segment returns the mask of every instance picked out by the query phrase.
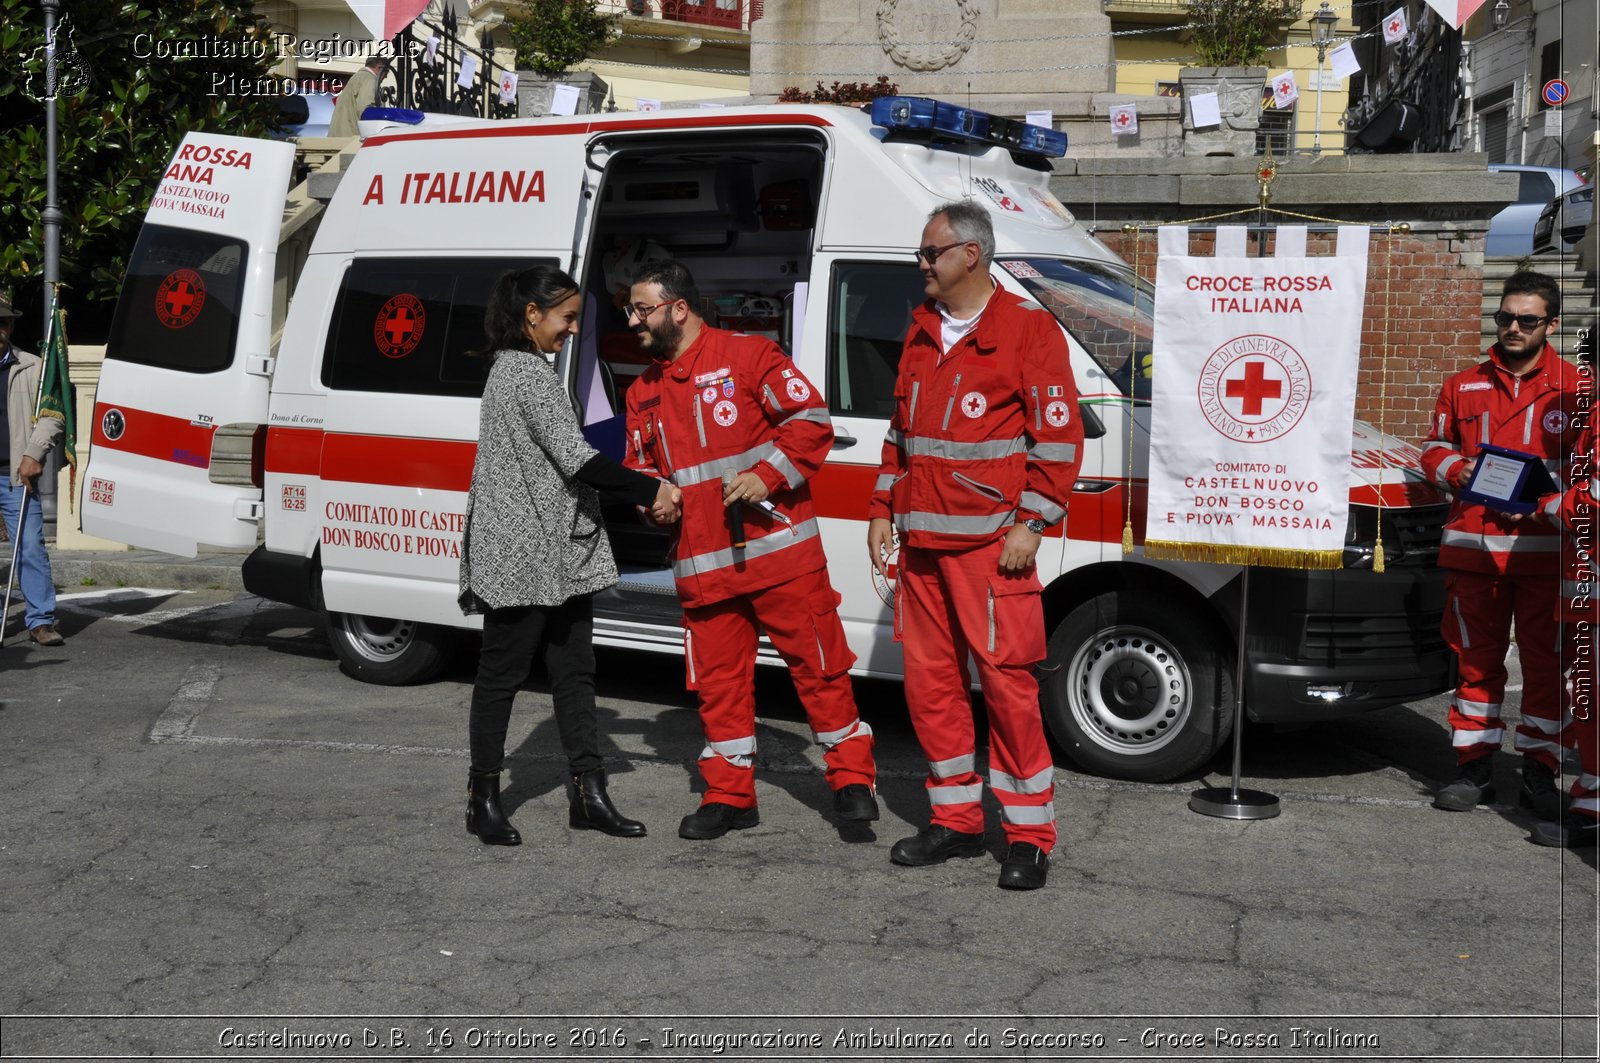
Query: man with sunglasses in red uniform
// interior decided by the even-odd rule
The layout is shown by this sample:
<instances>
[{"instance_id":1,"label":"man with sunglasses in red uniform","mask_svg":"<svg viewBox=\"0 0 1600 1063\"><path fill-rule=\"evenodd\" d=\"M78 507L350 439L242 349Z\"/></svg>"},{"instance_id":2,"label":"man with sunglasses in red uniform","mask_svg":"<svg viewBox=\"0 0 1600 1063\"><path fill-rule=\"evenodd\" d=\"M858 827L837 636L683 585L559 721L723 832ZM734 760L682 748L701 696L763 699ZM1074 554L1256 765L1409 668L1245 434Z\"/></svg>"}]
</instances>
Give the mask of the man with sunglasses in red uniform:
<instances>
[{"instance_id":1,"label":"man with sunglasses in red uniform","mask_svg":"<svg viewBox=\"0 0 1600 1063\"><path fill-rule=\"evenodd\" d=\"M976 662L989 722L988 783L998 803L1008 848L997 885L1026 891L1046 885L1049 853L1056 843L1052 758L1043 732L1034 667L1046 654L1041 582L1034 560L1046 529L1062 524L1082 457L1083 432L1068 345L1051 312L1000 287L990 272L995 246L992 223L984 207L969 201L942 205L928 217L917 253L929 301L914 310L898 370L896 401L869 510L868 546L872 564L885 576L895 530L900 537L895 630L904 648L906 701L929 768L930 827L893 845L890 860L902 866L924 866L983 852L982 778L977 770L968 656Z\"/></svg>"},{"instance_id":2,"label":"man with sunglasses in red uniform","mask_svg":"<svg viewBox=\"0 0 1600 1063\"><path fill-rule=\"evenodd\" d=\"M1448 570L1442 634L1459 659L1459 682L1448 713L1460 776L1435 792L1434 808L1461 812L1494 800L1492 758L1504 739L1502 708L1507 675L1505 660L1514 623L1523 680L1520 721L1513 746L1523 756L1519 801L1545 821L1561 818L1561 795L1555 783L1563 748L1574 744L1564 698L1557 605L1560 588L1561 533L1559 527L1537 515L1513 515L1457 496L1444 531L1438 564ZM1469 483L1481 449L1486 443L1540 459L1559 485L1579 427L1574 418L1578 373L1547 341L1559 323L1561 295L1554 279L1528 270L1507 278L1495 320L1498 339L1483 362L1446 380L1423 446L1422 467L1429 479L1447 491L1458 492Z\"/></svg>"}]
</instances>

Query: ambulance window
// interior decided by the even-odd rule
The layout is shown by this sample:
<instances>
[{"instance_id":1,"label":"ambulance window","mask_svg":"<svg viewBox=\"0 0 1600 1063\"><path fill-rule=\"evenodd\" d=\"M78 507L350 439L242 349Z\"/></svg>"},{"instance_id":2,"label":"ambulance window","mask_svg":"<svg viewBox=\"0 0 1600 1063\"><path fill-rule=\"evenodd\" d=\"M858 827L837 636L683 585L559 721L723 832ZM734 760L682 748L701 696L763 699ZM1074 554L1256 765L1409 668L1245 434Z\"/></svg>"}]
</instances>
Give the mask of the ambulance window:
<instances>
[{"instance_id":1,"label":"ambulance window","mask_svg":"<svg viewBox=\"0 0 1600 1063\"><path fill-rule=\"evenodd\" d=\"M916 265L909 263L862 262L836 264L833 273L829 337L828 381L831 411L842 415L891 418L895 405L893 392L903 343L910 324L912 308L923 300L924 281Z\"/></svg>"},{"instance_id":2,"label":"ambulance window","mask_svg":"<svg viewBox=\"0 0 1600 1063\"><path fill-rule=\"evenodd\" d=\"M483 313L493 282L505 271L534 264L527 259L437 258L422 260L386 258L355 260L347 272L336 303L323 360L322 381L334 389L481 397L490 361L469 354L484 347Z\"/></svg>"},{"instance_id":3,"label":"ambulance window","mask_svg":"<svg viewBox=\"0 0 1600 1063\"><path fill-rule=\"evenodd\" d=\"M999 256L995 263L1019 282L1030 296L1047 308L1125 394L1140 398L1149 398L1152 368L1153 288L1124 268L1107 263Z\"/></svg>"},{"instance_id":4,"label":"ambulance window","mask_svg":"<svg viewBox=\"0 0 1600 1063\"><path fill-rule=\"evenodd\" d=\"M148 224L143 227L130 260L108 340L106 358L199 374L226 370L233 359L247 254L243 242L218 235Z\"/></svg>"}]
</instances>

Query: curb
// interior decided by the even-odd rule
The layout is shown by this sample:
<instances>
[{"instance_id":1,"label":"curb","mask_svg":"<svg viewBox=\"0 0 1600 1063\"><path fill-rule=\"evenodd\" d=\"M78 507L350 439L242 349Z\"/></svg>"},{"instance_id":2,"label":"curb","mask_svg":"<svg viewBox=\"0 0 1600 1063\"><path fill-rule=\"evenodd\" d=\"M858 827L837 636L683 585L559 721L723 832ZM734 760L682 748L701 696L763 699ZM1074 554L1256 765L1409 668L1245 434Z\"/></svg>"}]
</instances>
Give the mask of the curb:
<instances>
[{"instance_id":1,"label":"curb","mask_svg":"<svg viewBox=\"0 0 1600 1063\"><path fill-rule=\"evenodd\" d=\"M102 552L76 551L52 551L50 557L52 579L59 592L69 593L88 588L142 587L193 590L209 589L245 593L241 570L245 554L203 554L195 558L185 558L148 551ZM0 561L0 570L6 568L9 561Z\"/></svg>"}]
</instances>

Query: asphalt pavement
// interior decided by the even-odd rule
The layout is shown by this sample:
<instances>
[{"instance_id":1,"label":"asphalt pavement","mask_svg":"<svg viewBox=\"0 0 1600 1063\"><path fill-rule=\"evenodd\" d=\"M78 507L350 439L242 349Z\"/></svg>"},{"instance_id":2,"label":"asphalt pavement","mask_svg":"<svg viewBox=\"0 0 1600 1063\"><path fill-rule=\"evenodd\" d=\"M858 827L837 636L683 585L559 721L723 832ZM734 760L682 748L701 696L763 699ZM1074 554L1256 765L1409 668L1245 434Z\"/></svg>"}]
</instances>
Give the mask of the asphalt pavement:
<instances>
[{"instance_id":1,"label":"asphalt pavement","mask_svg":"<svg viewBox=\"0 0 1600 1063\"><path fill-rule=\"evenodd\" d=\"M818 752L782 672L760 669L760 826L709 843L678 840L676 820L692 809L700 729L674 657L601 650L599 679L613 793L621 810L649 824L647 839L619 840L567 828L561 763L542 679L531 682L513 714L506 802L525 844L487 848L463 832L469 658L439 682L412 688L370 687L341 675L316 615L249 597L219 574L239 559L108 558L55 557L65 648L45 651L13 635L0 653L0 1058L1015 1059L1596 1059L1596 855L1534 846L1528 816L1508 800L1461 815L1432 810L1428 794L1452 772L1443 698L1293 732L1246 729L1244 783L1282 798L1282 816L1257 823L1207 819L1186 807L1197 785L1227 783L1226 757L1193 778L1155 786L1096 779L1059 760L1056 801L1062 840L1045 890L1019 894L994 888L1002 842L992 805L988 855L918 870L890 865L888 847L926 822L923 768L897 684L857 682L862 712L877 731L883 820L869 827L832 825ZM1516 760L1500 756L1501 796L1515 797Z\"/></svg>"}]
</instances>

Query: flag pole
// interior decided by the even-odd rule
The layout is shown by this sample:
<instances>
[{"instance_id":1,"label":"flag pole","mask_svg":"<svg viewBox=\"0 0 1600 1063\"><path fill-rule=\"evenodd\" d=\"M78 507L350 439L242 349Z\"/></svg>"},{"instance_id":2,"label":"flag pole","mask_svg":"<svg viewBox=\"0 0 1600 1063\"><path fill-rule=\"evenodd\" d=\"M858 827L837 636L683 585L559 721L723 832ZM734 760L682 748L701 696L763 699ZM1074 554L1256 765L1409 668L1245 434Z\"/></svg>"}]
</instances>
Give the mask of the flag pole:
<instances>
[{"instance_id":1,"label":"flag pole","mask_svg":"<svg viewBox=\"0 0 1600 1063\"><path fill-rule=\"evenodd\" d=\"M8 574L8 582L3 608L0 608L0 644L3 644L8 624L12 593L15 585L20 551L20 542L29 502L32 492L25 488L19 511L15 534L11 535L13 546Z\"/></svg>"},{"instance_id":2,"label":"flag pole","mask_svg":"<svg viewBox=\"0 0 1600 1063\"><path fill-rule=\"evenodd\" d=\"M62 0L41 0L45 22L45 80L46 200L41 216L43 234L44 312L49 315L54 299L56 286L60 279L60 232L63 216L57 202L58 182L58 158L57 95L59 84L57 68L57 32Z\"/></svg>"}]
</instances>

